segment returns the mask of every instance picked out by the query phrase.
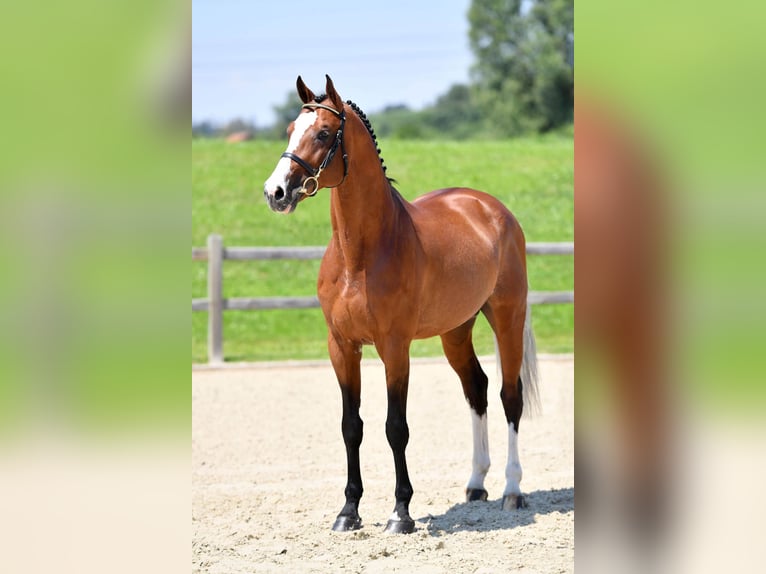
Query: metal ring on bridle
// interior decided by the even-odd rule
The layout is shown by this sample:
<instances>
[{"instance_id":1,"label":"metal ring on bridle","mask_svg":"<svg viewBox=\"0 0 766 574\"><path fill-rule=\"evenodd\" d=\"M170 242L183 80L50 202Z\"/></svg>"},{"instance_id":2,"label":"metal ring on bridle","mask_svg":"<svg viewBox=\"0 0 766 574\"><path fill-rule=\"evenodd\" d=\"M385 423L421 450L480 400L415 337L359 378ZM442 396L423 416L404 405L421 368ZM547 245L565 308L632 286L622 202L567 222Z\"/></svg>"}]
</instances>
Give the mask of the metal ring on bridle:
<instances>
[{"instance_id":1,"label":"metal ring on bridle","mask_svg":"<svg viewBox=\"0 0 766 574\"><path fill-rule=\"evenodd\" d=\"M305 195L309 197L316 195L319 189L319 183L318 181L319 173L315 176L310 176L305 179L299 192L300 193ZM307 191L307 183L313 180L314 184L313 191Z\"/></svg>"}]
</instances>

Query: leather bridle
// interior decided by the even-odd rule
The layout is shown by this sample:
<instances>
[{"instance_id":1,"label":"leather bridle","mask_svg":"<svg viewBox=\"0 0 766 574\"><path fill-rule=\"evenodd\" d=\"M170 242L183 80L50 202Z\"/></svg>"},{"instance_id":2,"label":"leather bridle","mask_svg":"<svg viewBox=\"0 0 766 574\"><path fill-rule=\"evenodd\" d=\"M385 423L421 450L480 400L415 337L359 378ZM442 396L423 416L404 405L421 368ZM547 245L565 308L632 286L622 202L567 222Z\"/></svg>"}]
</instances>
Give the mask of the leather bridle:
<instances>
[{"instance_id":1,"label":"leather bridle","mask_svg":"<svg viewBox=\"0 0 766 574\"><path fill-rule=\"evenodd\" d=\"M344 174L342 179L337 185L327 187L336 187L344 182L348 172L348 160L343 141L343 133L345 125L345 109L339 111L332 107L327 105L316 103L306 103L301 108L315 110L318 108L328 110L340 119L340 126L337 132L333 143L324 159L318 167L314 168L304 160L295 154L288 152L284 152L281 157L289 159L297 163L311 175L304 180L299 192L310 197L316 195L320 187L318 180L322 172L331 162L340 148L344 164ZM307 186L308 182L313 182L313 189L308 191Z\"/></svg>"}]
</instances>

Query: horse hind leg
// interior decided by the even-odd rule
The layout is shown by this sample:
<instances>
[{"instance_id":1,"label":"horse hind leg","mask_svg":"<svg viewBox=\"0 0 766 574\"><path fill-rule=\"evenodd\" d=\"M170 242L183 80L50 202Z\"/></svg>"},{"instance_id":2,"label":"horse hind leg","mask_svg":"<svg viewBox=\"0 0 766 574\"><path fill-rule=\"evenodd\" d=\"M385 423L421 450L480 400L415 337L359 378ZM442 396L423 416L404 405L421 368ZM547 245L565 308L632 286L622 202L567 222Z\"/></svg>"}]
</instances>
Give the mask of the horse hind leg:
<instances>
[{"instance_id":1,"label":"horse hind leg","mask_svg":"<svg viewBox=\"0 0 766 574\"><path fill-rule=\"evenodd\" d=\"M461 381L463 391L471 411L473 442L472 471L466 487L466 501L487 500L488 494L484 487L484 481L490 466L487 423L487 395L488 379L478 362L472 342L472 332L475 316L461 326L441 336L444 351L449 363L458 375Z\"/></svg>"},{"instance_id":2,"label":"horse hind leg","mask_svg":"<svg viewBox=\"0 0 766 574\"><path fill-rule=\"evenodd\" d=\"M503 494L502 505L503 510L511 510L527 506L519 486L523 475L519 457L518 444L519 424L524 404L522 393L523 386L521 375L524 347L524 331L526 319L525 309L489 302L482 310L487 318L496 336L502 376L501 399L508 426L508 458L505 472L506 482Z\"/></svg>"}]
</instances>

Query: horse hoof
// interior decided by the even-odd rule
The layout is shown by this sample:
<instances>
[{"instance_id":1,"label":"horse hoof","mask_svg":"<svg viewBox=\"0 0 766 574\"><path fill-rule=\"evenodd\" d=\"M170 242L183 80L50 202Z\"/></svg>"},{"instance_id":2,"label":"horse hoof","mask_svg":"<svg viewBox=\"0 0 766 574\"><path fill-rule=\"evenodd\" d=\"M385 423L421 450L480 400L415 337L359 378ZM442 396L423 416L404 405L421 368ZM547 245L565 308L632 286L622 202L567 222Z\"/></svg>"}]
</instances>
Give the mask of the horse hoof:
<instances>
[{"instance_id":1,"label":"horse hoof","mask_svg":"<svg viewBox=\"0 0 766 574\"><path fill-rule=\"evenodd\" d=\"M466 502L477 501L486 501L488 498L488 493L485 489L480 489L466 488Z\"/></svg>"},{"instance_id":2,"label":"horse hoof","mask_svg":"<svg viewBox=\"0 0 766 574\"><path fill-rule=\"evenodd\" d=\"M409 518L397 520L389 519L383 533L404 534L409 534L415 531L415 523L410 517Z\"/></svg>"},{"instance_id":3,"label":"horse hoof","mask_svg":"<svg viewBox=\"0 0 766 574\"><path fill-rule=\"evenodd\" d=\"M502 509L509 511L527 507L526 501L523 495L519 494L509 494L503 496L502 503Z\"/></svg>"},{"instance_id":4,"label":"horse hoof","mask_svg":"<svg viewBox=\"0 0 766 574\"><path fill-rule=\"evenodd\" d=\"M362 522L360 517L342 516L338 516L334 524L333 525L332 530L338 532L345 532L357 530L362 527Z\"/></svg>"}]
</instances>

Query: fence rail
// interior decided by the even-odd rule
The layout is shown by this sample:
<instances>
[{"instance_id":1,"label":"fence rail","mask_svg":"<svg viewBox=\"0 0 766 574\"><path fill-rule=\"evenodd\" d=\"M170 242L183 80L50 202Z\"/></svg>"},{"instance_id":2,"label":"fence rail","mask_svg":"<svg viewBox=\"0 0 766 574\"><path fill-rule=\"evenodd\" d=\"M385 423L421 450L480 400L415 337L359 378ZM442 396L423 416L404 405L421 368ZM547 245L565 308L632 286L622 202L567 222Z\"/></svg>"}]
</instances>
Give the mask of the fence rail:
<instances>
[{"instance_id":1,"label":"fence rail","mask_svg":"<svg viewBox=\"0 0 766 574\"><path fill-rule=\"evenodd\" d=\"M223 260L303 260L320 259L326 250L325 246L295 247L224 247L221 236L213 234L208 236L206 248L192 247L192 261L208 261L207 288L208 298L192 299L192 312L208 312L208 362L213 363L223 363L222 314L224 310L256 310L316 308L320 306L317 297L261 297L223 298ZM574 255L574 242L533 242L526 245L528 255ZM528 295L528 304L566 304L574 302L574 291L530 291Z\"/></svg>"}]
</instances>

